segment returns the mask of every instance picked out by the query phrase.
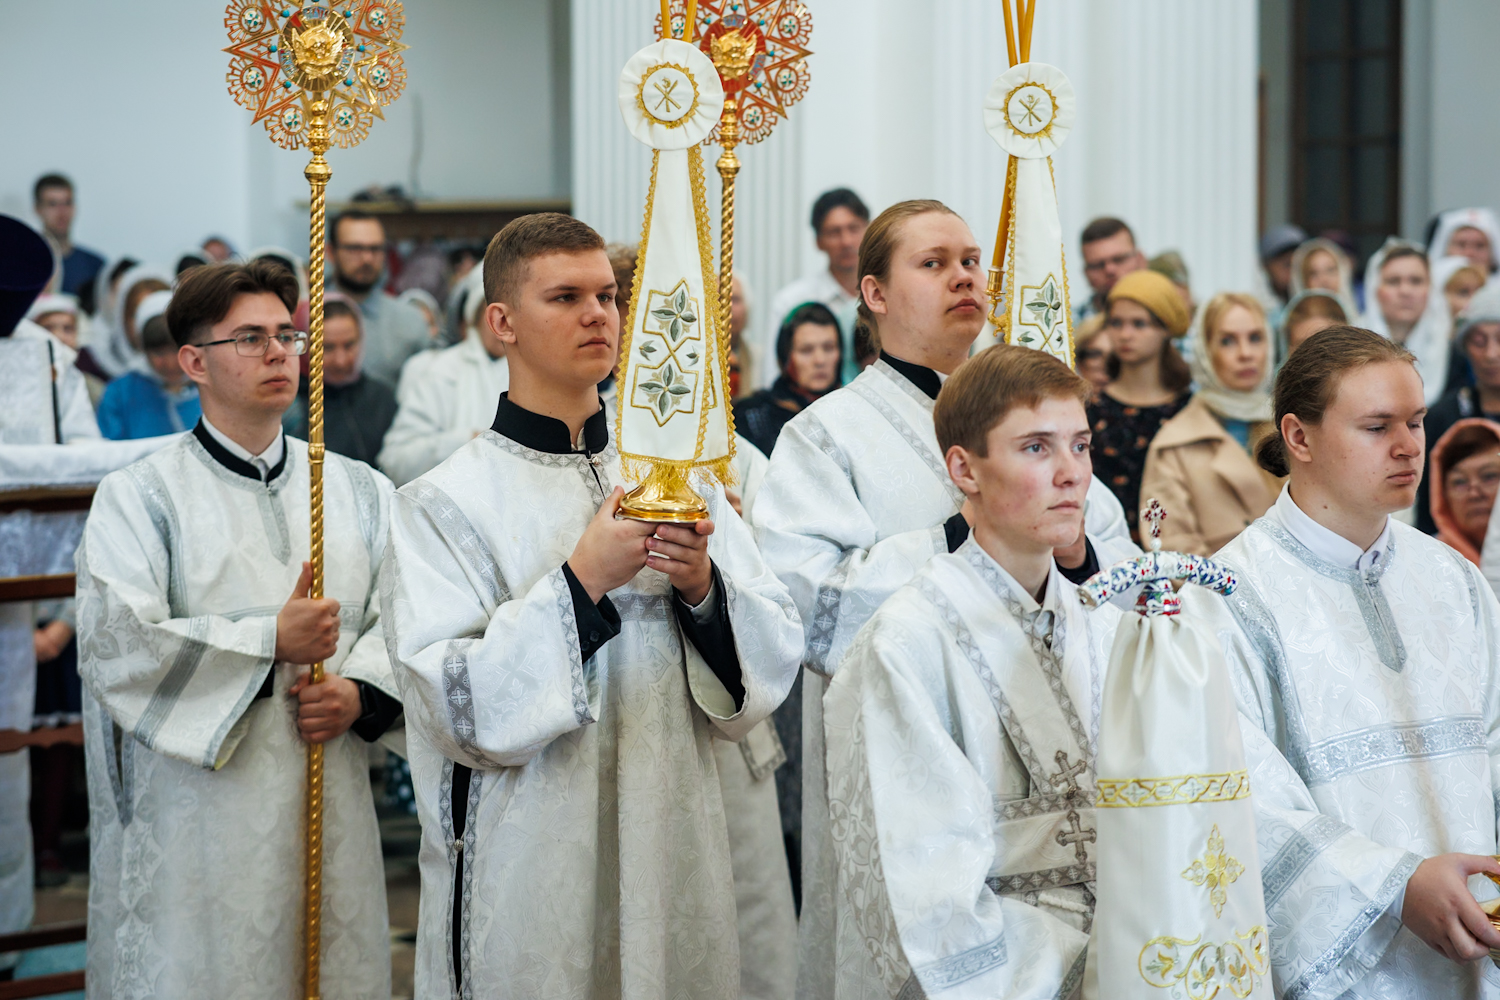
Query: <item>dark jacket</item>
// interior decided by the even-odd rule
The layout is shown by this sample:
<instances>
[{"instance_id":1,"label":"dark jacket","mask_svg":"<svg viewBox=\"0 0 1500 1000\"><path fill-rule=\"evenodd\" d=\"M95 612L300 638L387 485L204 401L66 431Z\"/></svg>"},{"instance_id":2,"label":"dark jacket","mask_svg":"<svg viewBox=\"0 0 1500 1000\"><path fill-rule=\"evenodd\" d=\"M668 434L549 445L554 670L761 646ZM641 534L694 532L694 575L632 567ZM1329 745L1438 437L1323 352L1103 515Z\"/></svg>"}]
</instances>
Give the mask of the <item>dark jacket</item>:
<instances>
[{"instance_id":1,"label":"dark jacket","mask_svg":"<svg viewBox=\"0 0 1500 1000\"><path fill-rule=\"evenodd\" d=\"M782 429L794 416L814 400L802 394L786 376L782 374L769 389L764 389L734 403L733 410L736 431L754 444L765 454L770 455Z\"/></svg>"},{"instance_id":2,"label":"dark jacket","mask_svg":"<svg viewBox=\"0 0 1500 1000\"><path fill-rule=\"evenodd\" d=\"M324 444L329 451L375 466L383 440L396 414L397 406L394 391L384 382L361 373L355 382L341 386L324 385ZM297 399L282 417L285 433L305 440L308 433L308 387L305 381L300 386Z\"/></svg>"}]
</instances>

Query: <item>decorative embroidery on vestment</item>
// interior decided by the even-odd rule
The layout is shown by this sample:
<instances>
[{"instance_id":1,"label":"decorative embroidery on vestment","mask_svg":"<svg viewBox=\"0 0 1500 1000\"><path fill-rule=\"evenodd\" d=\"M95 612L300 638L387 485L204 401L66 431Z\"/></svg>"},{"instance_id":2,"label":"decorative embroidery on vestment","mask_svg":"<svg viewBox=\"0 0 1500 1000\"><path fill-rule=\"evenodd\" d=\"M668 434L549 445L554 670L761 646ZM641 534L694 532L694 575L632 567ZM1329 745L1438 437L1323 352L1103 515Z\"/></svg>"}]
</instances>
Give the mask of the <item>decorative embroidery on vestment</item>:
<instances>
[{"instance_id":1,"label":"decorative embroidery on vestment","mask_svg":"<svg viewBox=\"0 0 1500 1000\"><path fill-rule=\"evenodd\" d=\"M500 766L490 760L477 743L477 729L468 661L468 647L475 639L454 639L447 642L441 666L445 700L455 741L465 755L488 767Z\"/></svg>"},{"instance_id":2,"label":"decorative embroidery on vestment","mask_svg":"<svg viewBox=\"0 0 1500 1000\"><path fill-rule=\"evenodd\" d=\"M915 974L911 974L908 978L898 994L895 1000L927 1000L927 996Z\"/></svg>"},{"instance_id":3,"label":"decorative embroidery on vestment","mask_svg":"<svg viewBox=\"0 0 1500 1000\"><path fill-rule=\"evenodd\" d=\"M284 443L284 465L281 474L271 483L246 477L227 469L208 452L194 435L188 434L183 439L186 447L206 468L222 482L236 489L254 493L258 510L262 519L272 557L284 565L291 559L289 528L283 504L279 496L285 485L289 482L295 467L295 453L290 445Z\"/></svg>"},{"instance_id":4,"label":"decorative embroidery on vestment","mask_svg":"<svg viewBox=\"0 0 1500 1000\"><path fill-rule=\"evenodd\" d=\"M1265 906L1268 914L1282 896L1297 880L1320 853L1351 829L1328 815L1318 814L1301 828L1294 831L1262 869L1262 883Z\"/></svg>"},{"instance_id":5,"label":"decorative embroidery on vestment","mask_svg":"<svg viewBox=\"0 0 1500 1000\"><path fill-rule=\"evenodd\" d=\"M371 469L365 463L346 460L339 456L333 455L334 462L345 471L352 489L359 528L368 553L372 572L378 563L377 548L382 541L379 529L379 498Z\"/></svg>"},{"instance_id":6,"label":"decorative embroidery on vestment","mask_svg":"<svg viewBox=\"0 0 1500 1000\"><path fill-rule=\"evenodd\" d=\"M1162 806L1203 802L1225 802L1250 797L1250 783L1247 770L1226 773L1167 777L1118 779L1098 778L1096 806L1100 808L1124 808Z\"/></svg>"},{"instance_id":7,"label":"decorative embroidery on vestment","mask_svg":"<svg viewBox=\"0 0 1500 1000\"><path fill-rule=\"evenodd\" d=\"M1081 949L1064 978L1057 994L1058 1000L1071 1000L1080 989L1086 967L1087 947ZM1091 918L1084 930L1087 932L1091 926Z\"/></svg>"},{"instance_id":8,"label":"decorative embroidery on vestment","mask_svg":"<svg viewBox=\"0 0 1500 1000\"><path fill-rule=\"evenodd\" d=\"M1309 746L1305 755L1307 771L1305 779L1309 785L1328 783L1348 775L1402 761L1440 758L1468 753L1487 754L1487 729L1481 716L1464 715L1439 718L1415 723L1385 724L1345 733Z\"/></svg>"},{"instance_id":9,"label":"decorative embroidery on vestment","mask_svg":"<svg viewBox=\"0 0 1500 1000\"><path fill-rule=\"evenodd\" d=\"M939 992L959 985L1007 963L1007 946L1004 934L994 939L961 952L922 966L920 970L920 977Z\"/></svg>"},{"instance_id":10,"label":"decorative embroidery on vestment","mask_svg":"<svg viewBox=\"0 0 1500 1000\"><path fill-rule=\"evenodd\" d=\"M1380 578L1396 556L1396 537L1394 531L1389 535L1387 547L1370 569L1362 571L1341 567L1317 556L1275 521L1263 518L1256 523L1289 553L1315 571L1328 578L1346 584L1353 593L1369 634L1383 663L1396 673L1403 670L1407 657L1404 644L1399 634L1392 609L1380 584Z\"/></svg>"},{"instance_id":11,"label":"decorative embroidery on vestment","mask_svg":"<svg viewBox=\"0 0 1500 1000\"><path fill-rule=\"evenodd\" d=\"M134 729L134 736L149 748L156 749L155 739L181 694L196 671L208 649L206 642L212 620L205 616L189 619L187 635L182 639L172 663L163 680L159 683Z\"/></svg>"},{"instance_id":12,"label":"decorative embroidery on vestment","mask_svg":"<svg viewBox=\"0 0 1500 1000\"><path fill-rule=\"evenodd\" d=\"M897 432L939 481L955 504L962 503L964 496L948 475L946 468L930 443L920 436L883 396L872 386L857 380L847 387L871 405ZM933 403L912 386L912 391L923 398L930 412ZM904 378L893 373L893 378L898 384L907 382Z\"/></svg>"},{"instance_id":13,"label":"decorative embroidery on vestment","mask_svg":"<svg viewBox=\"0 0 1500 1000\"><path fill-rule=\"evenodd\" d=\"M1169 989L1182 984L1189 1000L1212 1000L1225 988L1236 998L1248 998L1255 989L1255 978L1269 972L1269 936L1265 927L1258 925L1243 933L1235 932L1236 941L1200 943L1201 935L1189 940L1166 936L1154 938L1144 946L1138 958L1138 969L1144 981L1153 988Z\"/></svg>"},{"instance_id":14,"label":"decorative embroidery on vestment","mask_svg":"<svg viewBox=\"0 0 1500 1000\"><path fill-rule=\"evenodd\" d=\"M103 703L98 703L100 732L108 738L104 751L109 780L116 804L118 820L122 828L129 826L133 818L133 803L132 768L127 741L132 738L116 724Z\"/></svg>"},{"instance_id":15,"label":"decorative embroidery on vestment","mask_svg":"<svg viewBox=\"0 0 1500 1000\"><path fill-rule=\"evenodd\" d=\"M1245 871L1244 865L1228 853L1227 846L1218 826L1214 824L1209 835L1205 852L1201 858L1195 858L1180 876L1198 886L1206 886L1210 891L1210 901L1214 908L1216 918L1222 918L1222 911L1227 902L1227 887L1238 881Z\"/></svg>"},{"instance_id":16,"label":"decorative embroidery on vestment","mask_svg":"<svg viewBox=\"0 0 1500 1000\"><path fill-rule=\"evenodd\" d=\"M135 485L156 533L164 547L169 565L168 594L169 615L173 618L186 617L186 590L184 561L181 557L181 532L175 505L158 469L148 461L139 461L125 468L125 473Z\"/></svg>"},{"instance_id":17,"label":"decorative embroidery on vestment","mask_svg":"<svg viewBox=\"0 0 1500 1000\"><path fill-rule=\"evenodd\" d=\"M1416 854L1407 852L1387 876L1376 896L1356 916L1328 949L1305 969L1302 975L1286 988L1282 995L1282 1000L1301 1000L1314 992L1323 978L1342 964L1349 952L1355 948L1379 917L1389 909L1396 895L1403 888L1422 859Z\"/></svg>"},{"instance_id":18,"label":"decorative embroidery on vestment","mask_svg":"<svg viewBox=\"0 0 1500 1000\"><path fill-rule=\"evenodd\" d=\"M257 672L251 674L234 707L224 716L207 746L201 765L208 770L218 765L218 753L230 731L251 705L263 682L264 676ZM261 619L261 632L258 659L270 664L269 670L274 671L274 656L277 626L277 620L274 613Z\"/></svg>"},{"instance_id":19,"label":"decorative embroidery on vestment","mask_svg":"<svg viewBox=\"0 0 1500 1000\"><path fill-rule=\"evenodd\" d=\"M484 775L482 771L473 771L470 776L465 828L463 839L463 851L466 859L461 890L461 943L464 971L461 1000L474 1000L473 984L475 979L474 971L475 967L471 949L471 913L476 852L479 804ZM452 947L449 952L451 962Z\"/></svg>"},{"instance_id":20,"label":"decorative embroidery on vestment","mask_svg":"<svg viewBox=\"0 0 1500 1000\"><path fill-rule=\"evenodd\" d=\"M848 457L843 450L834 441L826 426L822 423L816 411L808 410L803 412L797 424L798 428L812 445L836 464L845 478L852 481L853 473Z\"/></svg>"},{"instance_id":21,"label":"decorative embroidery on vestment","mask_svg":"<svg viewBox=\"0 0 1500 1000\"><path fill-rule=\"evenodd\" d=\"M1297 692L1291 677L1276 620L1247 575L1234 567L1229 566L1239 583L1234 593L1223 598L1239 627L1260 658L1280 695L1286 727L1286 746L1278 747L1305 783L1308 779L1304 751L1309 742Z\"/></svg>"},{"instance_id":22,"label":"decorative embroidery on vestment","mask_svg":"<svg viewBox=\"0 0 1500 1000\"><path fill-rule=\"evenodd\" d=\"M838 623L844 588L852 565L853 552L846 552L820 586L815 596L812 619L807 625L806 652L806 663L812 669L826 676L832 676L828 661Z\"/></svg>"},{"instance_id":23,"label":"decorative embroidery on vestment","mask_svg":"<svg viewBox=\"0 0 1500 1000\"><path fill-rule=\"evenodd\" d=\"M529 448L491 429L481 432L480 437L504 451L529 463L548 468L571 470L577 473L584 484L591 492L599 490L600 486L595 480L591 465L598 470L606 497L612 487L603 471L618 454L615 443L612 439L605 449L590 458L585 453L555 454Z\"/></svg>"},{"instance_id":24,"label":"decorative embroidery on vestment","mask_svg":"<svg viewBox=\"0 0 1500 1000\"><path fill-rule=\"evenodd\" d=\"M488 546L463 511L443 490L424 479L418 479L404 487L398 494L418 504L432 520L439 533L455 545L486 589L491 600L496 607L511 598L502 578L500 568Z\"/></svg>"},{"instance_id":25,"label":"decorative embroidery on vestment","mask_svg":"<svg viewBox=\"0 0 1500 1000\"><path fill-rule=\"evenodd\" d=\"M996 894L1017 894L1090 883L1096 879L1096 866L1094 862L1077 864L1021 873L988 876L984 882ZM1037 905L1037 900L1027 900L1032 905Z\"/></svg>"},{"instance_id":26,"label":"decorative embroidery on vestment","mask_svg":"<svg viewBox=\"0 0 1500 1000\"><path fill-rule=\"evenodd\" d=\"M549 574L567 648L571 670L573 708L577 725L584 726L594 722L589 703L587 684L578 636L578 626L570 588L560 567Z\"/></svg>"},{"instance_id":27,"label":"decorative embroidery on vestment","mask_svg":"<svg viewBox=\"0 0 1500 1000\"><path fill-rule=\"evenodd\" d=\"M930 397L895 368L882 359L877 358L872 367L884 375L899 389L911 398L926 410L932 412L935 407L935 400Z\"/></svg>"},{"instance_id":28,"label":"decorative embroidery on vestment","mask_svg":"<svg viewBox=\"0 0 1500 1000\"><path fill-rule=\"evenodd\" d=\"M672 599L669 595L631 593L610 596L610 600L622 621L653 622L665 622L673 620Z\"/></svg>"}]
</instances>

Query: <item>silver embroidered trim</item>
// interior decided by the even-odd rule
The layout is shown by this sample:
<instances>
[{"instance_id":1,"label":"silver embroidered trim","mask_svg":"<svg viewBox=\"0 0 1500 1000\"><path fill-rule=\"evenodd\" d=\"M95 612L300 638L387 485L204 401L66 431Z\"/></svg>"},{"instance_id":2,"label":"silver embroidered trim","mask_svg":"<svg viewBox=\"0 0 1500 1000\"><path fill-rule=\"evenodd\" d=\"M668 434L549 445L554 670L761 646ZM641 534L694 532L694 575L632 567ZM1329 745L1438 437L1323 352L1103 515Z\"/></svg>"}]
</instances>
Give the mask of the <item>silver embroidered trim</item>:
<instances>
[{"instance_id":1,"label":"silver embroidered trim","mask_svg":"<svg viewBox=\"0 0 1500 1000\"><path fill-rule=\"evenodd\" d=\"M622 621L657 622L665 622L674 620L671 596L634 593L627 593L609 597ZM576 638L576 618L573 632ZM570 592L569 609L572 609Z\"/></svg>"},{"instance_id":2,"label":"silver embroidered trim","mask_svg":"<svg viewBox=\"0 0 1500 1000\"><path fill-rule=\"evenodd\" d=\"M994 939L913 970L913 975L925 981L936 991L940 992L966 982L1003 965L1009 960L1006 940L1003 934Z\"/></svg>"},{"instance_id":3,"label":"silver embroidered trim","mask_svg":"<svg viewBox=\"0 0 1500 1000\"><path fill-rule=\"evenodd\" d=\"M188 451L196 458L214 475L226 484L240 490L266 492L274 496L280 493L291 479L296 465L296 454L291 445L284 441L284 465L281 473L270 483L244 476L225 468L208 452L193 434L189 433L181 438Z\"/></svg>"},{"instance_id":4,"label":"silver embroidered trim","mask_svg":"<svg viewBox=\"0 0 1500 1000\"><path fill-rule=\"evenodd\" d=\"M1396 552L1396 534L1392 532L1386 549L1371 568L1363 572L1340 567L1317 556L1281 526L1270 519L1263 518L1255 523L1295 558L1323 576L1344 584L1351 589L1369 634L1383 663L1391 670L1401 673L1407 661L1407 654L1396 624L1394 614L1380 583L1386 568L1393 562Z\"/></svg>"},{"instance_id":5,"label":"silver embroidered trim","mask_svg":"<svg viewBox=\"0 0 1500 1000\"><path fill-rule=\"evenodd\" d=\"M442 535L455 545L486 588L493 605L497 606L509 600L510 596L497 561L488 546L463 511L445 491L426 480L419 478L401 489L397 494L414 502L428 514Z\"/></svg>"},{"instance_id":6,"label":"silver embroidered trim","mask_svg":"<svg viewBox=\"0 0 1500 1000\"><path fill-rule=\"evenodd\" d=\"M798 423L798 427L811 444L837 465L844 477L852 482L853 475L850 461L844 451L836 444L827 428L822 422L817 413L809 410L805 411Z\"/></svg>"},{"instance_id":7,"label":"silver embroidered trim","mask_svg":"<svg viewBox=\"0 0 1500 1000\"><path fill-rule=\"evenodd\" d=\"M1321 980L1342 963L1345 958L1374 923L1390 906L1398 892L1403 888L1422 859L1409 851L1395 866L1372 901L1365 906L1329 949L1311 963L1303 973L1282 993L1282 1000L1299 1000L1313 993Z\"/></svg>"},{"instance_id":8,"label":"silver embroidered trim","mask_svg":"<svg viewBox=\"0 0 1500 1000\"><path fill-rule=\"evenodd\" d=\"M955 504L960 504L964 498L961 492L951 480L943 463L930 444L924 440L879 392L871 386L856 380L847 387L871 405L891 425L938 480ZM928 400L929 410L932 403Z\"/></svg>"},{"instance_id":9,"label":"silver embroidered trim","mask_svg":"<svg viewBox=\"0 0 1500 1000\"><path fill-rule=\"evenodd\" d=\"M1307 768L1306 780L1309 785L1326 784L1345 776L1402 761L1432 759L1470 753L1487 754L1486 727L1482 717L1475 715L1461 715L1410 723L1384 724L1342 734L1307 747L1304 760Z\"/></svg>"},{"instance_id":10,"label":"silver embroidered trim","mask_svg":"<svg viewBox=\"0 0 1500 1000\"><path fill-rule=\"evenodd\" d=\"M911 974L897 995L895 1000L927 1000L927 995L915 974Z\"/></svg>"},{"instance_id":11,"label":"silver embroidered trim","mask_svg":"<svg viewBox=\"0 0 1500 1000\"><path fill-rule=\"evenodd\" d=\"M560 618L571 669L573 709L578 726L585 726L595 721L589 705L587 681L579 643L577 620L571 592L561 567L549 574Z\"/></svg>"},{"instance_id":12,"label":"silver embroidered trim","mask_svg":"<svg viewBox=\"0 0 1500 1000\"><path fill-rule=\"evenodd\" d=\"M264 680L264 674L257 672L251 674L248 682L230 713L220 722L208 746L201 764L206 769L212 769L217 762L217 754L232 727L250 707ZM268 664L268 670L274 671L274 658L277 624L276 616L262 618L259 658Z\"/></svg>"},{"instance_id":13,"label":"silver embroidered trim","mask_svg":"<svg viewBox=\"0 0 1500 1000\"><path fill-rule=\"evenodd\" d=\"M619 454L613 439L608 443L604 450L594 455L592 461L585 453L577 452L563 455L540 451L525 446L491 429L481 432L480 438L508 453L526 462L548 468L576 471L585 486L592 492L599 489L602 482L605 497L612 488L602 470ZM591 465L598 469L600 480L596 484Z\"/></svg>"},{"instance_id":14,"label":"silver embroidered trim","mask_svg":"<svg viewBox=\"0 0 1500 1000\"><path fill-rule=\"evenodd\" d=\"M474 1000L473 984L475 980L473 956L471 946L471 916L476 850L479 804L484 774L480 771L472 771L470 777L464 836L464 854L466 860L462 885L461 942L464 964L463 987L460 1000ZM452 819L450 815L449 826L451 832ZM451 946L449 950L450 962L452 951ZM451 906L449 911L451 923Z\"/></svg>"},{"instance_id":15,"label":"silver embroidered trim","mask_svg":"<svg viewBox=\"0 0 1500 1000\"><path fill-rule=\"evenodd\" d=\"M1081 985L1086 967L1087 951L1086 947L1079 953L1062 982L1057 995L1058 1000L1069 1000L1076 995Z\"/></svg>"},{"instance_id":16,"label":"silver embroidered trim","mask_svg":"<svg viewBox=\"0 0 1500 1000\"><path fill-rule=\"evenodd\" d=\"M476 640L459 638L448 640L442 662L442 674L445 701L449 714L455 742L466 755L486 767L499 767L498 763L492 760L477 744L477 729L468 659L468 646Z\"/></svg>"},{"instance_id":17,"label":"silver embroidered trim","mask_svg":"<svg viewBox=\"0 0 1500 1000\"><path fill-rule=\"evenodd\" d=\"M446 932L445 952L450 986L449 996L460 997L456 969L453 962L453 946L454 930L452 918L452 893L460 890L456 883L456 867L458 856L453 825L452 800L454 761L445 760L441 774L438 801L440 823L449 870L447 882L450 894L444 920ZM474 777L471 773L471 784Z\"/></svg>"},{"instance_id":18,"label":"silver embroidered trim","mask_svg":"<svg viewBox=\"0 0 1500 1000\"><path fill-rule=\"evenodd\" d=\"M847 551L817 590L812 611L812 619L807 628L805 657L807 666L825 676L832 676L828 661L838 625L844 589L851 569L854 551Z\"/></svg>"},{"instance_id":19,"label":"silver embroidered trim","mask_svg":"<svg viewBox=\"0 0 1500 1000\"><path fill-rule=\"evenodd\" d=\"M1007 821L1030 818L1055 813L1065 815L1068 811L1076 809L1076 801L1062 795L1038 794L1026 798L997 803L1000 821Z\"/></svg>"},{"instance_id":20,"label":"silver embroidered trim","mask_svg":"<svg viewBox=\"0 0 1500 1000\"><path fill-rule=\"evenodd\" d=\"M1035 871L988 877L984 882L995 894L1031 892L1094 882L1096 878L1096 866L1094 862L1077 864ZM1083 809L1078 812L1085 818L1092 818L1093 809Z\"/></svg>"},{"instance_id":21,"label":"silver embroidered trim","mask_svg":"<svg viewBox=\"0 0 1500 1000\"><path fill-rule=\"evenodd\" d=\"M1068 694L1063 677L1063 661L1067 639L1065 620L1046 610L1027 613L989 555L981 548L971 534L957 552L980 576L1002 602L1023 631L1034 654L1043 668L1050 690L1061 708L1078 746L1089 750L1091 774L1094 766L1093 757L1098 750Z\"/></svg>"},{"instance_id":22,"label":"silver embroidered trim","mask_svg":"<svg viewBox=\"0 0 1500 1000\"><path fill-rule=\"evenodd\" d=\"M156 749L155 740L172 709L201 663L208 649L205 641L209 633L211 622L206 615L189 619L187 635L183 638L171 666L154 691L134 730L135 737L150 749Z\"/></svg>"},{"instance_id":23,"label":"silver embroidered trim","mask_svg":"<svg viewBox=\"0 0 1500 1000\"><path fill-rule=\"evenodd\" d=\"M1011 740L1026 766L1034 789L1049 788L1048 775L1017 716L1010 705L988 663L980 651L967 625L947 597L931 578L924 575L918 578L918 590L935 607L991 699L1006 734Z\"/></svg>"},{"instance_id":24,"label":"silver embroidered trim","mask_svg":"<svg viewBox=\"0 0 1500 1000\"><path fill-rule=\"evenodd\" d=\"M911 382L906 376L882 359L878 358L872 366L891 381L900 390L910 397L925 409L931 412L935 409L935 401Z\"/></svg>"},{"instance_id":25,"label":"silver embroidered trim","mask_svg":"<svg viewBox=\"0 0 1500 1000\"><path fill-rule=\"evenodd\" d=\"M379 497L372 471L365 463L351 460L332 454L333 461L345 471L352 490L360 532L366 547L371 567L376 566L378 561L377 553L381 540L379 529Z\"/></svg>"},{"instance_id":26,"label":"silver embroidered trim","mask_svg":"<svg viewBox=\"0 0 1500 1000\"><path fill-rule=\"evenodd\" d=\"M1286 726L1286 746L1280 748L1288 761L1305 783L1310 783L1305 750L1309 742L1296 688L1291 676L1278 626L1274 616L1248 576L1237 567L1230 565L1239 583L1235 592L1223 599L1244 635L1259 655L1280 695L1282 711Z\"/></svg>"},{"instance_id":27,"label":"silver embroidered trim","mask_svg":"<svg viewBox=\"0 0 1500 1000\"><path fill-rule=\"evenodd\" d=\"M1293 831L1262 870L1262 878L1265 908L1269 912L1285 892L1302 874L1320 853L1350 830L1346 825L1326 815L1319 814L1301 828Z\"/></svg>"},{"instance_id":28,"label":"silver embroidered trim","mask_svg":"<svg viewBox=\"0 0 1500 1000\"><path fill-rule=\"evenodd\" d=\"M140 461L127 466L124 471L136 487L147 513L167 555L168 563L168 601L170 618L186 617L186 588L184 562L180 548L182 536L175 505L158 469L148 461Z\"/></svg>"},{"instance_id":29,"label":"silver embroidered trim","mask_svg":"<svg viewBox=\"0 0 1500 1000\"><path fill-rule=\"evenodd\" d=\"M283 502L278 496L262 489L256 496L257 506L262 519L272 557L284 565L291 560L290 534Z\"/></svg>"}]
</instances>

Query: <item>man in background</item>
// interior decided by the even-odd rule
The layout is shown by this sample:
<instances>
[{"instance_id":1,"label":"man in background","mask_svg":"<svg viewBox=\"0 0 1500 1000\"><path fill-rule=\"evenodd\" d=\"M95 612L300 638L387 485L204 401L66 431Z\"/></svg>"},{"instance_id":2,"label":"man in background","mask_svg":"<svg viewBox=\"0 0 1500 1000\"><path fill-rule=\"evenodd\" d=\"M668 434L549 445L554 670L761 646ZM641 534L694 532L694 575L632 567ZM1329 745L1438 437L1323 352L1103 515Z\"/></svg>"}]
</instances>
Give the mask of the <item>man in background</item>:
<instances>
[{"instance_id":1,"label":"man in background","mask_svg":"<svg viewBox=\"0 0 1500 1000\"><path fill-rule=\"evenodd\" d=\"M92 291L94 281L106 262L102 256L86 248L72 244L70 233L75 213L74 189L71 181L64 175L54 173L41 176L34 185L34 210L42 224L43 232L62 268L61 292L77 296ZM89 311L89 303L85 303L85 309Z\"/></svg>"},{"instance_id":2,"label":"man in background","mask_svg":"<svg viewBox=\"0 0 1500 1000\"><path fill-rule=\"evenodd\" d=\"M807 302L818 302L828 307L839 321L843 361L840 374L843 385L849 383L858 373L853 341L856 308L859 300L858 269L859 248L870 219L869 209L856 193L846 187L823 192L814 202L811 217L817 248L828 257L828 268L814 275L795 280L777 292L761 325L762 333L758 344L754 346L757 380L749 389L770 386L779 375L776 359L776 338L782 322L793 309Z\"/></svg>"},{"instance_id":3,"label":"man in background","mask_svg":"<svg viewBox=\"0 0 1500 1000\"><path fill-rule=\"evenodd\" d=\"M1101 217L1093 220L1082 230L1081 245L1085 273L1091 292L1091 296L1074 306L1074 322L1075 326L1091 315L1104 313L1107 295L1117 281L1126 275L1147 268L1147 258L1137 247L1133 231L1124 221L1113 217Z\"/></svg>"},{"instance_id":4,"label":"man in background","mask_svg":"<svg viewBox=\"0 0 1500 1000\"><path fill-rule=\"evenodd\" d=\"M395 392L388 384L372 377L362 370L363 329L358 309L342 296L328 298L324 308L324 443L328 450L373 466L397 411ZM305 381L300 385L296 400L283 416L282 423L286 433L305 440L308 432L308 387Z\"/></svg>"},{"instance_id":5,"label":"man in background","mask_svg":"<svg viewBox=\"0 0 1500 1000\"><path fill-rule=\"evenodd\" d=\"M334 265L333 282L337 289L357 303L364 319L364 370L371 376L392 385L396 384L404 360L431 345L427 320L415 306L399 301L381 288L385 270L387 244L383 223L367 212L352 210L339 215L329 228L328 239Z\"/></svg>"}]
</instances>

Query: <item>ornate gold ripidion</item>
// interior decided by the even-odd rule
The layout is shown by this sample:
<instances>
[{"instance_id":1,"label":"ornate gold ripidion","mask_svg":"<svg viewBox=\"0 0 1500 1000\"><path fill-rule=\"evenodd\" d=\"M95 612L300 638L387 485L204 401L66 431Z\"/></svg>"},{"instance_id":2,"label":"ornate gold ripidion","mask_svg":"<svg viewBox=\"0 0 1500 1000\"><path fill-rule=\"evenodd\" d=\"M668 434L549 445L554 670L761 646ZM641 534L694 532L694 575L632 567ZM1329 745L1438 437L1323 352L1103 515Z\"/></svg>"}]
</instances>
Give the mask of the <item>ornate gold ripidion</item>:
<instances>
[{"instance_id":1,"label":"ornate gold ripidion","mask_svg":"<svg viewBox=\"0 0 1500 1000\"><path fill-rule=\"evenodd\" d=\"M274 5L261 0L231 0L225 15L231 59L226 79L231 96L265 127L274 142L286 149L308 148L314 154L304 173L310 185L309 282L310 328L308 436L310 487L310 526L311 598L324 596L323 411L323 315L326 191L331 172L324 155L333 144L345 149L362 142L374 120L402 93L406 80L402 57L403 8L396 0L359 0L347 3L289 2ZM310 743L307 753L304 942L305 998L317 1000L320 994L323 794L323 746ZM321 662L310 665L310 682L321 683L325 673Z\"/></svg>"},{"instance_id":2,"label":"ornate gold ripidion","mask_svg":"<svg viewBox=\"0 0 1500 1000\"><path fill-rule=\"evenodd\" d=\"M308 146L314 99L326 99L330 143L346 149L362 141L375 119L383 117L383 108L399 98L406 81L400 38L404 28L404 15L400 3L369 0L343 4L301 3L272 4L261 0L238 0L229 5L224 19L231 44L225 49L232 57L226 79L231 96L265 126L275 143L289 150Z\"/></svg>"}]
</instances>

